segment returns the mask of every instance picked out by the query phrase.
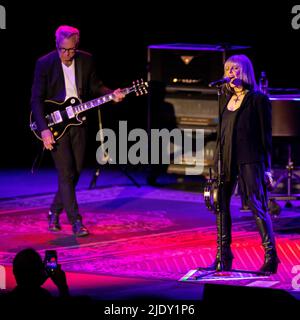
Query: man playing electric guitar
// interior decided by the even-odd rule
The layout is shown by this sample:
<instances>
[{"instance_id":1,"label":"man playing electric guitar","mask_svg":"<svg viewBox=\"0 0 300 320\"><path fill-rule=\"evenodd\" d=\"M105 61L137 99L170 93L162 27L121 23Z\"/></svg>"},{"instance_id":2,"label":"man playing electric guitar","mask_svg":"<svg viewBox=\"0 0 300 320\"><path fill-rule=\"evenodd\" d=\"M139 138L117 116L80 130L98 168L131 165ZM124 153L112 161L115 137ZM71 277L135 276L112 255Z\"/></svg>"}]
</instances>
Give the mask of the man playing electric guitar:
<instances>
[{"instance_id":1,"label":"man playing electric guitar","mask_svg":"<svg viewBox=\"0 0 300 320\"><path fill-rule=\"evenodd\" d=\"M49 231L57 231L61 230L61 226L59 222L59 214L65 210L75 236L81 237L90 234L82 222L82 217L79 212L75 189L83 166L84 154L86 142L86 129L84 125L72 125L66 128L58 139L55 138L56 132L49 128L49 124L46 118L45 105L45 101L65 101L72 97L77 98L76 101L86 101L91 98L101 95L111 95L111 100L118 102L122 100L125 96L124 92L120 89L112 90L108 88L97 78L91 54L78 50L79 38L79 30L73 27L64 25L59 27L56 31L55 35L56 41L56 50L38 59L36 64L32 88L31 107L36 126L44 145L44 148L50 150L58 173L58 190L52 202L48 216Z\"/></svg>"}]
</instances>

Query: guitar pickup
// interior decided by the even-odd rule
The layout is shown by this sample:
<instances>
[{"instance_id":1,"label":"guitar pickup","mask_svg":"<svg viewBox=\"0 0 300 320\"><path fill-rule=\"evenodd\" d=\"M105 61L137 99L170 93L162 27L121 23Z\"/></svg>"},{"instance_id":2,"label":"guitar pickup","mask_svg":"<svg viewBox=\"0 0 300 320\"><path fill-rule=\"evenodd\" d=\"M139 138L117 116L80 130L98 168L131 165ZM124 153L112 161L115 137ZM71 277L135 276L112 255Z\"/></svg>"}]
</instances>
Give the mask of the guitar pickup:
<instances>
[{"instance_id":1,"label":"guitar pickup","mask_svg":"<svg viewBox=\"0 0 300 320\"><path fill-rule=\"evenodd\" d=\"M65 108L67 114L69 119L74 118L75 116L75 114L72 106L69 106Z\"/></svg>"},{"instance_id":2,"label":"guitar pickup","mask_svg":"<svg viewBox=\"0 0 300 320\"><path fill-rule=\"evenodd\" d=\"M51 116L53 120L53 121L55 124L59 123L63 121L60 111L56 110L58 111L53 112Z\"/></svg>"}]
</instances>

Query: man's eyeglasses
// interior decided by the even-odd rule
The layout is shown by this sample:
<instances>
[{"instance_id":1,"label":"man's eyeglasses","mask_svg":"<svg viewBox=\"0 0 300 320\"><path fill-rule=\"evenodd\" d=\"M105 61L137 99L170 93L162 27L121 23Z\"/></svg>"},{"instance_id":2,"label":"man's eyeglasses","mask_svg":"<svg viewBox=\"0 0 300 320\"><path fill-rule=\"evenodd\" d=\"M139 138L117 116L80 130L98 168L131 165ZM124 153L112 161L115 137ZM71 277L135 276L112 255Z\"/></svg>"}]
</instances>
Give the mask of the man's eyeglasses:
<instances>
[{"instance_id":1,"label":"man's eyeglasses","mask_svg":"<svg viewBox=\"0 0 300 320\"><path fill-rule=\"evenodd\" d=\"M60 52L64 53L68 52L72 54L76 52L76 48L66 48L60 47L58 48Z\"/></svg>"}]
</instances>

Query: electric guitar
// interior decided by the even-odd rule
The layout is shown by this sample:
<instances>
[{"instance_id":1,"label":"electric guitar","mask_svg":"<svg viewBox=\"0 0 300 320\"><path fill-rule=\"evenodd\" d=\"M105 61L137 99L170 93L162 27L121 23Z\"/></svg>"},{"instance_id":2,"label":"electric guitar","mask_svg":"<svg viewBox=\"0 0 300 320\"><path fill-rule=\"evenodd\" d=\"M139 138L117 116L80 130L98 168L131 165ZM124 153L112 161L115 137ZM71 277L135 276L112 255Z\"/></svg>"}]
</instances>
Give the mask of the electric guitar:
<instances>
[{"instance_id":1,"label":"electric guitar","mask_svg":"<svg viewBox=\"0 0 300 320\"><path fill-rule=\"evenodd\" d=\"M78 126L82 124L85 119L81 114L84 112L101 105L109 102L114 99L114 94L111 93L83 103L80 102L78 98L74 97L69 98L62 103L57 102L50 100L45 100L44 105L46 114L45 117L48 127L51 131L53 135L55 140L59 140L63 136L69 126ZM147 89L148 87L148 83L143 81L143 79L133 82L132 86L121 89L121 92L125 95L134 92L138 96L148 93ZM32 113L31 111L30 116L30 127L34 134L38 139L42 141L41 134L38 129Z\"/></svg>"}]
</instances>

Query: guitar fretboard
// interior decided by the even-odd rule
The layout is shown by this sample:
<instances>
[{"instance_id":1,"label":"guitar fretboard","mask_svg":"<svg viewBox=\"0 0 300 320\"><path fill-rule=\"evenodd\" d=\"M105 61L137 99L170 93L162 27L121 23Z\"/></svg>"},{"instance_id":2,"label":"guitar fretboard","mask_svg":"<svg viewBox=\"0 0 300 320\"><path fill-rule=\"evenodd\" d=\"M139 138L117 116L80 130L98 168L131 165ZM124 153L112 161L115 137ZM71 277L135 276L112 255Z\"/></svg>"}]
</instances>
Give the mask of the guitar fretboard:
<instances>
[{"instance_id":1,"label":"guitar fretboard","mask_svg":"<svg viewBox=\"0 0 300 320\"><path fill-rule=\"evenodd\" d=\"M73 107L73 111L76 115L80 113L99 106L105 103L112 101L115 97L115 96L112 92L111 94L107 94L105 95L90 101L74 106ZM126 95L135 90L132 87L130 88L126 88L121 90L122 93Z\"/></svg>"}]
</instances>

